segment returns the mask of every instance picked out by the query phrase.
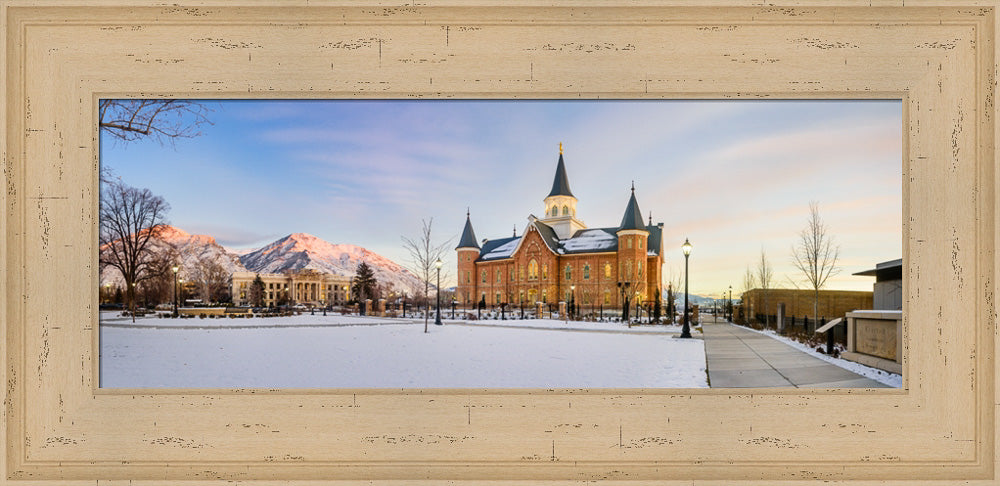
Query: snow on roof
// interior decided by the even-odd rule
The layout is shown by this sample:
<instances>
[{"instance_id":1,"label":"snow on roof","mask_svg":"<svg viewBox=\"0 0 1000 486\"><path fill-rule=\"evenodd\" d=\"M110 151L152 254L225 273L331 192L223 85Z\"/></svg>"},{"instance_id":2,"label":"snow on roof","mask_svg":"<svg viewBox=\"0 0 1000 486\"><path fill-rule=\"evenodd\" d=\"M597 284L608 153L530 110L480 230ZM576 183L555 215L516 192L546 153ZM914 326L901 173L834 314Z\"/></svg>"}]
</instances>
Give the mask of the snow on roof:
<instances>
[{"instance_id":1,"label":"snow on roof","mask_svg":"<svg viewBox=\"0 0 1000 486\"><path fill-rule=\"evenodd\" d=\"M516 248L521 238L516 238L508 242L493 249L489 252L483 255L480 259L490 259L507 258L511 256Z\"/></svg>"},{"instance_id":2,"label":"snow on roof","mask_svg":"<svg viewBox=\"0 0 1000 486\"><path fill-rule=\"evenodd\" d=\"M568 239L560 240L560 245L568 252L583 252L606 251L614 249L617 244L617 237L609 233L602 229L583 230L576 235Z\"/></svg>"}]
</instances>

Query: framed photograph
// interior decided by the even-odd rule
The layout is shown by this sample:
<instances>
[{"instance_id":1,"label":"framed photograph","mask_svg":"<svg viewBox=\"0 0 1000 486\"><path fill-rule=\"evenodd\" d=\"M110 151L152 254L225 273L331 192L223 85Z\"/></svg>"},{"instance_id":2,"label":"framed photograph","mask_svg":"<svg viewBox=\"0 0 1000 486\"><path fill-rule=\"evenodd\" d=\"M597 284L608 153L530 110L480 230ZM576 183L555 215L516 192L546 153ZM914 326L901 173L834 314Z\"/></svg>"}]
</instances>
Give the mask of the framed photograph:
<instances>
[{"instance_id":1,"label":"framed photograph","mask_svg":"<svg viewBox=\"0 0 1000 486\"><path fill-rule=\"evenodd\" d=\"M148 484L249 481L336 483L340 481L641 481L769 484L781 480L906 484L935 481L990 485L996 481L996 153L996 2L790 2L776 6L728 0L701 7L683 2L435 2L407 6L383 2L194 2L168 5L134 0L47 3L17 0L0 4L3 39L3 237L0 242L4 386L4 478L14 484L127 480ZM820 215L832 217L836 235L847 239L836 289L797 288L737 281L745 265L805 268L794 241L806 220L822 229ZM762 354L752 337L773 343L801 327L801 335L824 336L794 352L830 368ZM770 223L791 234L767 255L758 240ZM714 255L713 264L695 263L700 287L675 280L700 253ZM728 252L727 239L749 244L753 260ZM858 367L833 367L826 354L841 355ZM737 351L764 363L738 367ZM147 237L159 242L132 259Z\"/></svg>"}]
</instances>

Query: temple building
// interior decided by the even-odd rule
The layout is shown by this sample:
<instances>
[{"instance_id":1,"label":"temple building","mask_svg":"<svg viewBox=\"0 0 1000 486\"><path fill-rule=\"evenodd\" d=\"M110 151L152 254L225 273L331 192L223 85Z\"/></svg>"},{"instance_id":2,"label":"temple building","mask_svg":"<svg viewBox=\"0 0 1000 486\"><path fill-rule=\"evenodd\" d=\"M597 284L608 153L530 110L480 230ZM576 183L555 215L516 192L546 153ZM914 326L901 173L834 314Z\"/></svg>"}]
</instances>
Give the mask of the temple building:
<instances>
[{"instance_id":1,"label":"temple building","mask_svg":"<svg viewBox=\"0 0 1000 486\"><path fill-rule=\"evenodd\" d=\"M644 223L635 194L634 183L620 224L614 227L589 228L576 216L577 199L571 190L560 143L560 153L550 193L544 199L544 217L529 215L527 225L521 236L483 240L480 244L475 235L469 212L457 249L458 282L456 298L469 306L484 299L487 305L574 302L586 309L601 306L603 310L611 310L625 302L647 304L658 298L662 299L662 242L663 224Z\"/></svg>"}]
</instances>

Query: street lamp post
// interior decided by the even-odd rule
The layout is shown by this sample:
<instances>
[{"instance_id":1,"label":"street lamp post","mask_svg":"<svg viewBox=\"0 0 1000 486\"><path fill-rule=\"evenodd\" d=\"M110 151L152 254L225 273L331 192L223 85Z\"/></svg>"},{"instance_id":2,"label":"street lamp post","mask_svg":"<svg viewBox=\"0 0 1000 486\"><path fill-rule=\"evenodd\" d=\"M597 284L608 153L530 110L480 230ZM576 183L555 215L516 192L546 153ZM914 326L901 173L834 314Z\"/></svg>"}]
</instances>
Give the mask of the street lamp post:
<instances>
[{"instance_id":1,"label":"street lamp post","mask_svg":"<svg viewBox=\"0 0 1000 486\"><path fill-rule=\"evenodd\" d=\"M692 246L686 237L685 243L682 246L682 250L685 257L685 292L683 314L683 322L681 338L691 338L688 314L688 296L689 292L688 283L688 262L692 247Z\"/></svg>"},{"instance_id":2,"label":"street lamp post","mask_svg":"<svg viewBox=\"0 0 1000 486\"><path fill-rule=\"evenodd\" d=\"M179 266L175 265L172 268L175 277L174 288L174 317L178 317L177 293L177 289L178 283L177 279L179 270Z\"/></svg>"},{"instance_id":3,"label":"street lamp post","mask_svg":"<svg viewBox=\"0 0 1000 486\"><path fill-rule=\"evenodd\" d=\"M729 289L728 310L728 318L729 322L732 322L733 317L732 313L733 311L732 300L732 287L730 284Z\"/></svg>"},{"instance_id":4,"label":"street lamp post","mask_svg":"<svg viewBox=\"0 0 1000 486\"><path fill-rule=\"evenodd\" d=\"M628 318L629 303L628 298L629 296L628 289L630 285L630 282L626 281L624 282L617 282L617 286L619 287L623 307L622 308L622 318L625 322L629 323L630 328L630 322Z\"/></svg>"},{"instance_id":5,"label":"street lamp post","mask_svg":"<svg viewBox=\"0 0 1000 486\"><path fill-rule=\"evenodd\" d=\"M435 325L443 325L441 318L440 311L440 270L443 264L439 257L434 264L437 269L437 280L436 303L436 314Z\"/></svg>"}]
</instances>

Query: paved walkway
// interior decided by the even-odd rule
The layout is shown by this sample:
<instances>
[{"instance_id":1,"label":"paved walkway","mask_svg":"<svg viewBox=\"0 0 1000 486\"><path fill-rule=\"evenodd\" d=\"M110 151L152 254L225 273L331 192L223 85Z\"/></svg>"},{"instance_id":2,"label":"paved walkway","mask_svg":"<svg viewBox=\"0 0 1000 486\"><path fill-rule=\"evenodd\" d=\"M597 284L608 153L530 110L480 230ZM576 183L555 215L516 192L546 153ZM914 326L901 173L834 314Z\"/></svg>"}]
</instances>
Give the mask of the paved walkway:
<instances>
[{"instance_id":1,"label":"paved walkway","mask_svg":"<svg viewBox=\"0 0 1000 486\"><path fill-rule=\"evenodd\" d=\"M887 386L809 355L768 336L731 324L721 323L703 323L706 356L710 387L715 388L783 387L857 388L883 388Z\"/></svg>"}]
</instances>

